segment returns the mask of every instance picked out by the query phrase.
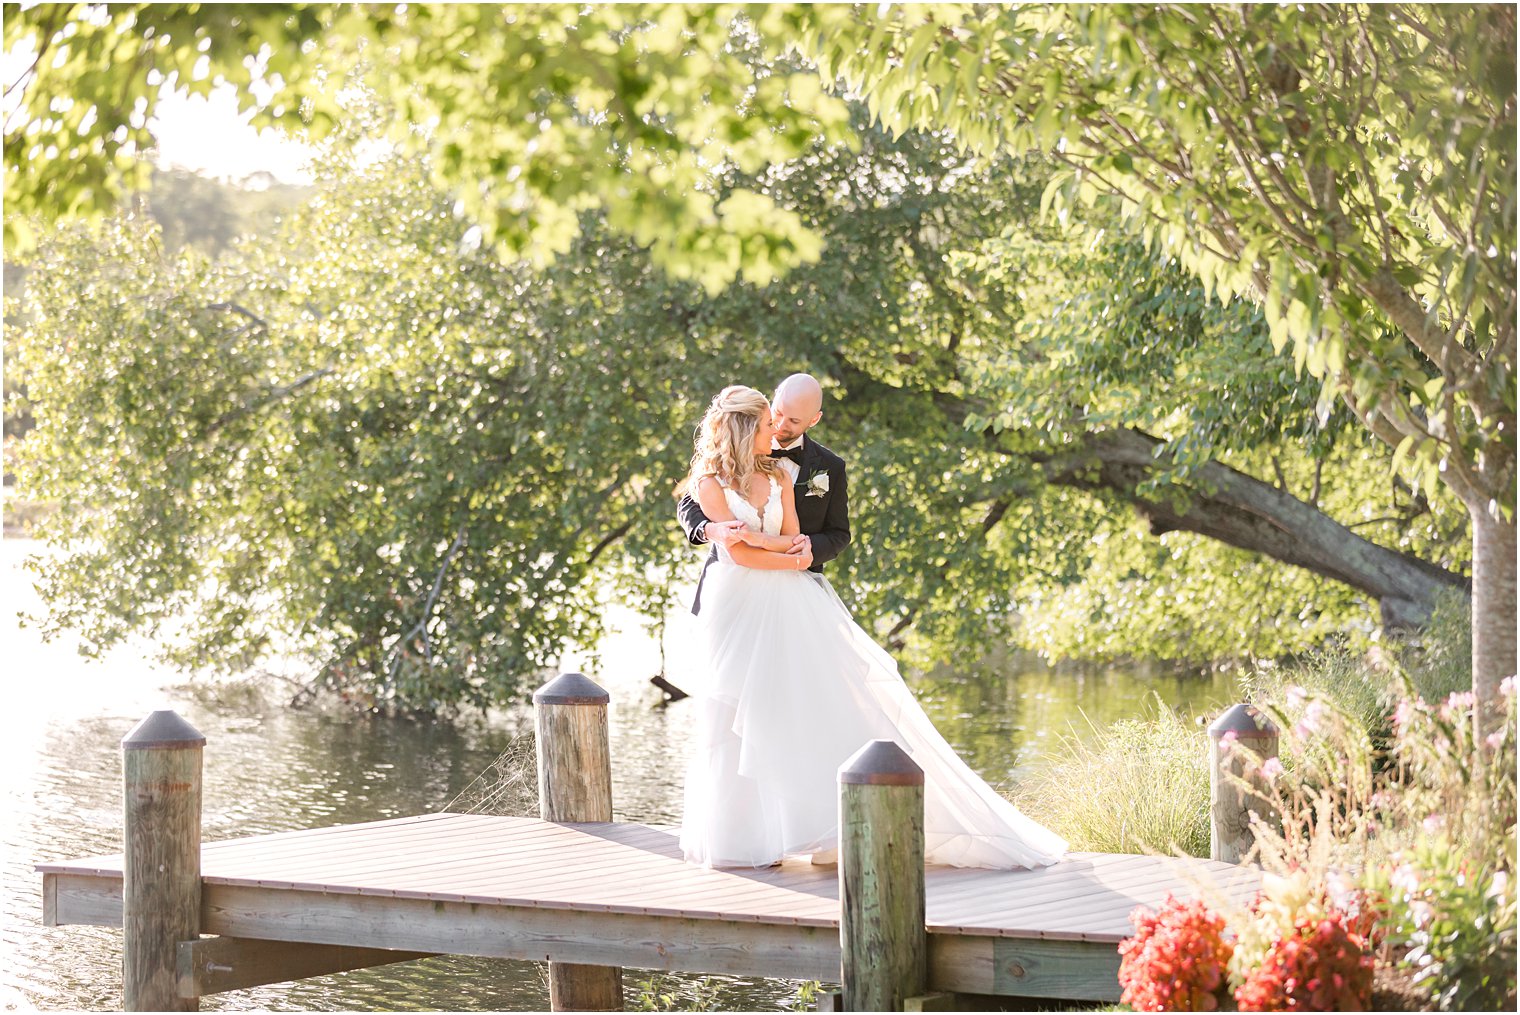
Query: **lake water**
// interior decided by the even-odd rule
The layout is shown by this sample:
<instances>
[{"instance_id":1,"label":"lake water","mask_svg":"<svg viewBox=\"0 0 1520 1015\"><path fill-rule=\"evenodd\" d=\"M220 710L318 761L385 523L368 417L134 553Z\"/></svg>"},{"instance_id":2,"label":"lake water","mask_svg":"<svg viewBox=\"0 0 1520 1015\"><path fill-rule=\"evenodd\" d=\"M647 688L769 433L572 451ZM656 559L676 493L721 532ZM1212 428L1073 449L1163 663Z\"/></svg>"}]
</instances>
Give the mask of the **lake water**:
<instances>
[{"instance_id":1,"label":"lake water","mask_svg":"<svg viewBox=\"0 0 1520 1015\"><path fill-rule=\"evenodd\" d=\"M289 692L242 683L202 684L148 662L144 646L124 647L103 660L85 660L67 639L44 645L34 629L17 626L16 612L34 608L37 600L19 563L38 546L25 540L4 540L0 640L11 716L0 744L4 856L0 934L5 954L0 1002L11 1008L119 1010L121 932L104 927L41 927L40 877L31 870L35 862L121 850L120 738L154 708L174 708L205 734L204 831L208 840L438 811L465 794L456 810L481 796L480 776L531 726L531 707L524 705L451 721L424 721L285 707ZM1026 663L974 678L949 670L912 678L915 693L948 739L991 784L1007 786L1038 763L1064 733L1143 712L1153 691L1169 704L1200 707L1225 701L1231 692L1226 679L1121 669L1057 672ZM543 965L501 960L438 958L205 997L203 1010L546 1010L549 1002ZM626 628L599 647L602 664L567 656L564 669L582 669L609 690L616 818L671 824L679 819L680 781L690 723L683 703L664 707L647 679L659 669L658 646L633 616L613 615ZM779 1010L794 1004L797 984L783 980L679 975L662 982L681 998L703 994L728 1010ZM671 676L678 680L691 664L679 651L690 635L689 616L674 615L665 633ZM630 1008L648 972L627 969L625 984Z\"/></svg>"}]
</instances>

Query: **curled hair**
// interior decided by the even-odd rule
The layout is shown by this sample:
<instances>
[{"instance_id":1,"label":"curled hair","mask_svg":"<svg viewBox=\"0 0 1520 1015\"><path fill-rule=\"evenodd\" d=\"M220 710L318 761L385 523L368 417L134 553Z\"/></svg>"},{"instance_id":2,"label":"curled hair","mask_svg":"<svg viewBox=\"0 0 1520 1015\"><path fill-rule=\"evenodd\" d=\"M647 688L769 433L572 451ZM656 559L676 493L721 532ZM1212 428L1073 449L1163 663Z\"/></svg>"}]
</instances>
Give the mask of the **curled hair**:
<instances>
[{"instance_id":1,"label":"curled hair","mask_svg":"<svg viewBox=\"0 0 1520 1015\"><path fill-rule=\"evenodd\" d=\"M759 391L742 385L733 385L723 389L712 400L697 430L690 471L685 487L694 494L698 481L707 476L714 476L747 497L749 480L756 472L773 477L779 475L779 467L774 459L754 454L754 443L761 416L769 411L769 404Z\"/></svg>"}]
</instances>

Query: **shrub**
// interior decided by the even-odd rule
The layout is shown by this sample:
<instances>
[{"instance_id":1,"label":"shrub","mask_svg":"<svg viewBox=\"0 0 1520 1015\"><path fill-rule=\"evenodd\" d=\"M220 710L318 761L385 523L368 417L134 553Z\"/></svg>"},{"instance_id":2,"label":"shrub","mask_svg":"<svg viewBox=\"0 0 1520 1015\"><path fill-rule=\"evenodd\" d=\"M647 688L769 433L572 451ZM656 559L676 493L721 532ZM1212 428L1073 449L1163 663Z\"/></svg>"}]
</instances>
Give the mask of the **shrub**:
<instances>
[{"instance_id":1,"label":"shrub","mask_svg":"<svg viewBox=\"0 0 1520 1015\"><path fill-rule=\"evenodd\" d=\"M1218 1011L1220 998L1226 987L1226 970L1231 954L1231 944L1224 938L1225 920L1211 911L1200 901L1181 902L1169 895L1156 914L1139 907L1131 917L1137 933L1119 945L1121 960L1119 981L1123 989L1121 1001L1137 1011Z\"/></svg>"},{"instance_id":2,"label":"shrub","mask_svg":"<svg viewBox=\"0 0 1520 1015\"><path fill-rule=\"evenodd\" d=\"M1388 840L1404 844L1366 872L1367 886L1378 894L1386 912L1382 926L1390 944L1399 951L1401 964L1444 1010L1514 1009L1516 994L1516 784L1515 779L1516 705L1512 678L1504 682L1503 725L1484 742L1476 742L1472 715L1476 705L1470 692L1457 692L1437 707L1417 698L1402 702L1395 713L1397 786L1389 793Z\"/></svg>"},{"instance_id":3,"label":"shrub","mask_svg":"<svg viewBox=\"0 0 1520 1015\"><path fill-rule=\"evenodd\" d=\"M1173 852L1178 849L1196 857L1209 854L1207 735L1172 712L1157 697L1155 720L1124 720L1111 725L1087 740L1068 735L1042 770L1021 787L1015 801L1023 811L1065 837L1073 849L1116 853Z\"/></svg>"},{"instance_id":4,"label":"shrub","mask_svg":"<svg viewBox=\"0 0 1520 1015\"><path fill-rule=\"evenodd\" d=\"M1455 591L1438 597L1431 621L1419 635L1393 645L1389 650L1362 654L1342 645L1321 649L1288 666L1258 668L1244 675L1241 686L1246 699L1284 714L1293 724L1300 720L1305 703L1318 699L1328 702L1354 718L1378 750L1386 749L1392 738L1391 716L1397 703L1409 694L1403 682L1392 675L1402 670L1417 697L1435 701L1470 688L1471 622L1467 597Z\"/></svg>"},{"instance_id":5,"label":"shrub","mask_svg":"<svg viewBox=\"0 0 1520 1015\"><path fill-rule=\"evenodd\" d=\"M1354 931L1345 914L1333 910L1323 917L1301 922L1290 933L1275 940L1261 964L1254 967L1234 994L1240 1011L1335 1011L1368 1010L1371 998L1374 964L1365 939Z\"/></svg>"},{"instance_id":6,"label":"shrub","mask_svg":"<svg viewBox=\"0 0 1520 1015\"><path fill-rule=\"evenodd\" d=\"M1385 751L1376 758L1357 718L1316 693L1294 704L1300 720L1278 714L1285 763L1263 762L1264 792L1281 823L1258 825L1255 856L1270 875L1306 890L1288 907L1302 927L1317 927L1315 909L1341 907L1360 892L1379 913L1378 926L1390 964L1404 971L1440 1008L1513 1010L1516 985L1515 821L1516 813L1514 682L1505 680L1501 728L1479 742L1473 730L1474 695L1458 691L1436 706L1420 698L1412 678L1395 668L1393 683L1405 695L1393 709ZM1258 970L1308 961L1294 946L1287 957L1263 946L1274 934L1243 932L1235 952L1235 976L1251 977ZM1277 1003L1270 981L1246 992L1251 1005Z\"/></svg>"}]
</instances>

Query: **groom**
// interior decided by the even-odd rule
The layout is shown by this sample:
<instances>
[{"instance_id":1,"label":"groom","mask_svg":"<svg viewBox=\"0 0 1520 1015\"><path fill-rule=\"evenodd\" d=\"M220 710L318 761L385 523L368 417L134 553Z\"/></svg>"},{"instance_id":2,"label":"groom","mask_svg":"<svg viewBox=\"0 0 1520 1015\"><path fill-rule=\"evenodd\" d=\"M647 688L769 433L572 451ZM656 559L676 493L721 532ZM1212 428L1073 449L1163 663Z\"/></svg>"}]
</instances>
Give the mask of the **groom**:
<instances>
[{"instance_id":1,"label":"groom","mask_svg":"<svg viewBox=\"0 0 1520 1015\"><path fill-rule=\"evenodd\" d=\"M809 569L822 574L822 564L837 557L850 541L844 460L830 450L805 435L821 418L822 391L818 381L806 373L790 374L777 388L772 403L775 434L771 455L792 479L800 532L788 553L804 556ZM678 504L678 518L692 545L714 544L731 545L743 523L738 521L715 522L708 520L689 492ZM700 612L701 580L692 607L693 615ZM717 557L716 548L708 556L702 575Z\"/></svg>"}]
</instances>

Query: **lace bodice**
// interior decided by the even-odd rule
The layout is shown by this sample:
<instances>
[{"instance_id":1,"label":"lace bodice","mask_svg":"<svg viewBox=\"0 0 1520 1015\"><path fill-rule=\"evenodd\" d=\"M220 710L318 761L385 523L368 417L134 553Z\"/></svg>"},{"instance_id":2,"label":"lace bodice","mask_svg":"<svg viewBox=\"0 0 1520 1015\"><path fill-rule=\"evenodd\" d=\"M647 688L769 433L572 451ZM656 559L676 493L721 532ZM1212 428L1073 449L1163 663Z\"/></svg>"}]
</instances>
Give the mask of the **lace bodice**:
<instances>
[{"instance_id":1,"label":"lace bodice","mask_svg":"<svg viewBox=\"0 0 1520 1015\"><path fill-rule=\"evenodd\" d=\"M720 481L727 502L736 519L745 523L746 528L770 535L780 535L783 518L783 508L780 484L775 477L769 477L770 492L760 511L737 491Z\"/></svg>"}]
</instances>

